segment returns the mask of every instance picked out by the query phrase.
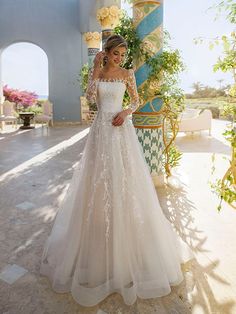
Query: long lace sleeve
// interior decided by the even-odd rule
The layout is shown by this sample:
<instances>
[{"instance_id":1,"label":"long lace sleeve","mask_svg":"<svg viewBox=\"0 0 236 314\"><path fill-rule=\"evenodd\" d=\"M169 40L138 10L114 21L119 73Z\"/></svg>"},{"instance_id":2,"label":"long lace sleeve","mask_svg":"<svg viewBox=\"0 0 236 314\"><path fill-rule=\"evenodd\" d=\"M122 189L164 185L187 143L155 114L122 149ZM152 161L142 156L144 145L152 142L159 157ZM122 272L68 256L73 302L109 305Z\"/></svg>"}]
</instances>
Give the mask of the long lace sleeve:
<instances>
[{"instance_id":1,"label":"long lace sleeve","mask_svg":"<svg viewBox=\"0 0 236 314\"><path fill-rule=\"evenodd\" d=\"M137 90L136 82L134 72L132 69L130 69L127 81L127 88L130 98L130 104L129 109L133 110L132 111L132 113L136 111L140 104L139 100L139 96Z\"/></svg>"},{"instance_id":2,"label":"long lace sleeve","mask_svg":"<svg viewBox=\"0 0 236 314\"><path fill-rule=\"evenodd\" d=\"M91 103L96 103L97 95L97 89L98 81L97 79L93 79L93 74L94 68L92 67L89 72L88 83L88 84L86 92L86 99Z\"/></svg>"}]
</instances>

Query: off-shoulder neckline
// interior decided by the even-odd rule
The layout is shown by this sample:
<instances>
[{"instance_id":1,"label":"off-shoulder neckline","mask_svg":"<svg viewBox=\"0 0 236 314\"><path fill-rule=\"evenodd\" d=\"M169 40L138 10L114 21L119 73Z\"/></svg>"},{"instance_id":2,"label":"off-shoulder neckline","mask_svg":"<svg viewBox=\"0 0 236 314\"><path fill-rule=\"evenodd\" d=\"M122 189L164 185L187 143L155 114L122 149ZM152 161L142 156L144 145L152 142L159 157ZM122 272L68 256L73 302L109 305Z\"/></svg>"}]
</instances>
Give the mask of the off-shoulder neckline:
<instances>
[{"instance_id":1,"label":"off-shoulder neckline","mask_svg":"<svg viewBox=\"0 0 236 314\"><path fill-rule=\"evenodd\" d=\"M128 78L97 78L99 79L95 79L99 82L119 82L124 83L126 84L128 80Z\"/></svg>"},{"instance_id":2,"label":"off-shoulder neckline","mask_svg":"<svg viewBox=\"0 0 236 314\"><path fill-rule=\"evenodd\" d=\"M128 75L126 77L120 78L98 78L95 80L102 82L122 82L127 83L129 80L132 74L133 69L128 69L127 72L128 70Z\"/></svg>"}]
</instances>

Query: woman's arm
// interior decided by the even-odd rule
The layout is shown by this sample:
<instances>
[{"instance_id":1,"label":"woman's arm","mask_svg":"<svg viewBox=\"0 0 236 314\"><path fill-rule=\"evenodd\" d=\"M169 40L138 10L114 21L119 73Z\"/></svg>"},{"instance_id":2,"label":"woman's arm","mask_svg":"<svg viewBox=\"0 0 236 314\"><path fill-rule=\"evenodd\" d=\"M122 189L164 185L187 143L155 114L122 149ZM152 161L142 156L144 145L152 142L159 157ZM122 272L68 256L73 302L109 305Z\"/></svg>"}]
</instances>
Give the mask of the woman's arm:
<instances>
[{"instance_id":1,"label":"woman's arm","mask_svg":"<svg viewBox=\"0 0 236 314\"><path fill-rule=\"evenodd\" d=\"M139 100L139 96L137 90L136 81L133 69L130 69L127 81L127 90L129 94L130 98L130 104L128 109L126 110L130 113L127 114L130 114L136 111L136 110L139 106L140 105Z\"/></svg>"},{"instance_id":2,"label":"woman's arm","mask_svg":"<svg viewBox=\"0 0 236 314\"><path fill-rule=\"evenodd\" d=\"M86 98L91 104L96 103L97 95L97 86L98 82L96 76L94 74L94 67L92 67L89 72L88 84L87 87L86 94Z\"/></svg>"},{"instance_id":3,"label":"woman's arm","mask_svg":"<svg viewBox=\"0 0 236 314\"><path fill-rule=\"evenodd\" d=\"M102 61L104 56L104 52L101 52L97 53L94 59L94 64L90 71L89 72L88 84L86 92L86 96L87 100L91 103L96 103L97 95L97 89L98 81L101 65L101 61Z\"/></svg>"}]
</instances>

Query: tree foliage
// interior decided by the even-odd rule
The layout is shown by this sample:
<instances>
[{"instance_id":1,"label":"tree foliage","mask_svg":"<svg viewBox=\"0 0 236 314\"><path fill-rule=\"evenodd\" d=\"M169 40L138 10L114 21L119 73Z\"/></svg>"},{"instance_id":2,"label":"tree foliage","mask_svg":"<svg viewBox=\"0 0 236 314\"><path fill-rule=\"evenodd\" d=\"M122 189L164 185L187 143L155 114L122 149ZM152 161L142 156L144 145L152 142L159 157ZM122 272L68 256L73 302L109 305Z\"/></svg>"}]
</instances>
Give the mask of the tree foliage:
<instances>
[{"instance_id":1,"label":"tree foliage","mask_svg":"<svg viewBox=\"0 0 236 314\"><path fill-rule=\"evenodd\" d=\"M229 162L230 165L226 172L222 178L218 179L213 183L210 184L214 192L218 195L220 199L220 203L217 210L221 210L221 205L223 200L229 204L236 209L236 128L235 124L236 116L236 51L236 34L234 29L229 36L225 35L221 37L221 42L223 46L223 56L219 58L213 69L216 71L220 70L224 72L230 72L233 74L233 78L234 82L229 90L229 102L225 105L223 109L226 116L230 116L232 119L232 123L228 127L223 134L225 138L230 144L232 149L232 153L231 158ZM218 14L222 12L226 12L226 18L232 25L236 24L236 3L231 0L223 0L216 6Z\"/></svg>"}]
</instances>

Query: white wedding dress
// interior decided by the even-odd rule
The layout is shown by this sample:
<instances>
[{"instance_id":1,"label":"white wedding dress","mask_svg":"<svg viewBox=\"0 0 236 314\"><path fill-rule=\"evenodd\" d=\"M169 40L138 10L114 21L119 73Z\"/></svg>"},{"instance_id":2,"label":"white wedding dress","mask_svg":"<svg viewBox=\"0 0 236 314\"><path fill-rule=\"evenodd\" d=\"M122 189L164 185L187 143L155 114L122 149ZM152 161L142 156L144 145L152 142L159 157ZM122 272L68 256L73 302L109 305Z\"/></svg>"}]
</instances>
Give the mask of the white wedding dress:
<instances>
[{"instance_id":1,"label":"white wedding dress","mask_svg":"<svg viewBox=\"0 0 236 314\"><path fill-rule=\"evenodd\" d=\"M49 278L55 291L60 292L71 292L75 300L83 306L92 306L97 304L110 294L116 291L122 295L125 303L129 305L133 304L137 297L144 298L154 298L169 294L172 285L178 285L183 279L180 264L193 257L189 249L179 238L162 212L152 180L133 126L131 121L127 117L122 126L112 126L112 117L122 109L122 102L125 90L128 89L132 102L131 107L134 112L138 105L138 99L134 75L131 69L127 79L107 80L90 80L87 96L90 100L96 101L98 106L98 113L91 127L81 161L74 173L68 192L58 213L51 233L45 245L41 266L41 273Z\"/></svg>"}]
</instances>

